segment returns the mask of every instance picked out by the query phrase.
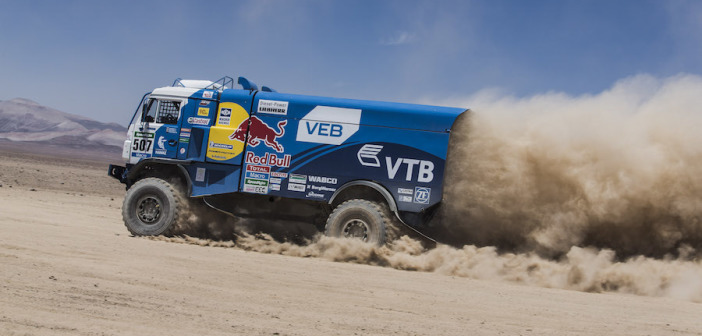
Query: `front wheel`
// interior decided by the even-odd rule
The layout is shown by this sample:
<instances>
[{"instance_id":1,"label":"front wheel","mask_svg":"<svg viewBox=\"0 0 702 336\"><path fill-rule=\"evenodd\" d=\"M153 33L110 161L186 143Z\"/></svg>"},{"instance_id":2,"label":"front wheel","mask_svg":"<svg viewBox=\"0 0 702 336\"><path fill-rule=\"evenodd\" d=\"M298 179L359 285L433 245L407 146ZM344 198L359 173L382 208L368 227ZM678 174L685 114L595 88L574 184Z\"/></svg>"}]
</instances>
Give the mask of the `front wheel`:
<instances>
[{"instance_id":1,"label":"front wheel","mask_svg":"<svg viewBox=\"0 0 702 336\"><path fill-rule=\"evenodd\" d=\"M122 209L123 220L129 232L136 236L154 236L168 233L171 228L176 227L176 223L181 209L183 197L182 193L170 183L158 178L146 178L137 182L130 188L126 194Z\"/></svg>"},{"instance_id":2,"label":"front wheel","mask_svg":"<svg viewBox=\"0 0 702 336\"><path fill-rule=\"evenodd\" d=\"M392 221L393 219L392 215L385 205L366 200L358 199L353 199L345 202L336 207L327 220L325 228L325 234L332 237L361 239L366 242L382 245L386 243L386 230L393 225Z\"/></svg>"}]
</instances>

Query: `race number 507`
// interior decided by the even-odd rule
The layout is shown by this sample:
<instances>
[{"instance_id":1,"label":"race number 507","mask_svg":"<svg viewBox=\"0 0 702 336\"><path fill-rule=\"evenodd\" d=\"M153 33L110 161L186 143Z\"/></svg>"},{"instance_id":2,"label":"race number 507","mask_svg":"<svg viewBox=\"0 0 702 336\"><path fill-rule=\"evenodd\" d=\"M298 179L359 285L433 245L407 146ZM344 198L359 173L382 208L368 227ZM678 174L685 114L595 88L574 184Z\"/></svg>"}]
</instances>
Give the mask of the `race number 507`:
<instances>
[{"instance_id":1,"label":"race number 507","mask_svg":"<svg viewBox=\"0 0 702 336\"><path fill-rule=\"evenodd\" d=\"M141 138L143 139L134 139L134 142L132 148L133 151L142 152L149 152L152 144L152 140L151 139L147 139Z\"/></svg>"}]
</instances>

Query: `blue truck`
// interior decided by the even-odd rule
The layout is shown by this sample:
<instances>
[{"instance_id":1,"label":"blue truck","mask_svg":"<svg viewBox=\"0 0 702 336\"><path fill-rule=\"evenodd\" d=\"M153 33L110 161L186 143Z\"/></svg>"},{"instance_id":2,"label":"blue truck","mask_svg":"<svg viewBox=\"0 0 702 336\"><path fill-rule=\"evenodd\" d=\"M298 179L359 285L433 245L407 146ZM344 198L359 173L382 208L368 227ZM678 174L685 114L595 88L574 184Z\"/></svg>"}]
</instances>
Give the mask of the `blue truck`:
<instances>
[{"instance_id":1,"label":"blue truck","mask_svg":"<svg viewBox=\"0 0 702 336\"><path fill-rule=\"evenodd\" d=\"M358 238L371 243L383 244L393 239L400 228L407 227L422 233L441 204L445 169L450 133L456 119L469 110L457 108L357 100L279 93L265 86L260 87L240 76L237 82L242 88L234 88L234 78L224 77L217 81L177 79L171 86L158 88L144 95L130 123L122 155L127 162L124 166L110 165L108 173L126 185L127 190L122 210L125 225L133 235L158 235L171 233L181 219L185 204L201 204L240 217L283 219L314 223L329 236Z\"/></svg>"}]
</instances>

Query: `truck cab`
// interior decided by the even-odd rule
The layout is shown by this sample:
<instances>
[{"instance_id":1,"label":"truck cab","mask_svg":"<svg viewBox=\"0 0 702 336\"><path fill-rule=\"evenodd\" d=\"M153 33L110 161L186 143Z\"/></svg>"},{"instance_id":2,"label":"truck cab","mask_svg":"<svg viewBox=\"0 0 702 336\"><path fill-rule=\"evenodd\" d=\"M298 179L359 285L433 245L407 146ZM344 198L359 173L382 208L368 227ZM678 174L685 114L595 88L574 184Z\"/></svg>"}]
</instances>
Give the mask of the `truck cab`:
<instances>
[{"instance_id":1,"label":"truck cab","mask_svg":"<svg viewBox=\"0 0 702 336\"><path fill-rule=\"evenodd\" d=\"M128 187L122 211L125 224L134 235L154 235L174 233L183 201L191 208L204 205L210 211L222 211L236 216L304 221L315 223L328 235L339 237L354 237L380 245L396 237L403 227L422 232L441 204L444 171L451 128L456 120L467 109L311 96L280 93L265 86L261 88L241 76L237 82L242 88L233 88L233 78L225 77L217 81L177 80L169 87L157 88L143 97L130 123L122 155L126 162L125 166L110 165L109 173Z\"/></svg>"}]
</instances>

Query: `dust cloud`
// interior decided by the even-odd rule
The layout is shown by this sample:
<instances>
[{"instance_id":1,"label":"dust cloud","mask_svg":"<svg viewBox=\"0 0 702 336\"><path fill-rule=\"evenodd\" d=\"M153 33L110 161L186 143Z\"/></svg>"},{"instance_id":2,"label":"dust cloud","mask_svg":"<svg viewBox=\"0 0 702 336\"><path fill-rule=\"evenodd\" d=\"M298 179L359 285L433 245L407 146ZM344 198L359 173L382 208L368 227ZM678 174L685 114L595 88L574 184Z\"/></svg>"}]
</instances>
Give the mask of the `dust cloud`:
<instances>
[{"instance_id":1,"label":"dust cloud","mask_svg":"<svg viewBox=\"0 0 702 336\"><path fill-rule=\"evenodd\" d=\"M660 80L647 76L638 76L621 81L601 94L576 97L553 93L521 99L484 96L474 98L475 113L459 121L455 128L447 170L444 215L442 238L458 245L467 244L490 245L511 251L535 251L544 256L556 257L569 252L572 246L589 246L612 249L622 258L639 255L659 258L678 251L683 246L702 247L702 77L686 75Z\"/></svg>"},{"instance_id":2,"label":"dust cloud","mask_svg":"<svg viewBox=\"0 0 702 336\"><path fill-rule=\"evenodd\" d=\"M434 224L438 240L446 243L427 250L419 241L405 236L385 246L380 247L358 241L325 237L307 229L291 228L279 223L266 223L213 217L203 222L195 213L185 223L202 223L179 237L154 237L150 239L209 246L240 248L244 250L300 257L310 257L487 280L591 292L616 292L650 296L659 296L702 302L702 133L702 77L685 74L661 80L643 75L621 80L609 90L595 95L571 96L560 93L550 93L524 98L503 96L485 91L465 100L446 104L472 107L472 112L459 119L452 132L441 220Z\"/></svg>"}]
</instances>

